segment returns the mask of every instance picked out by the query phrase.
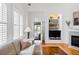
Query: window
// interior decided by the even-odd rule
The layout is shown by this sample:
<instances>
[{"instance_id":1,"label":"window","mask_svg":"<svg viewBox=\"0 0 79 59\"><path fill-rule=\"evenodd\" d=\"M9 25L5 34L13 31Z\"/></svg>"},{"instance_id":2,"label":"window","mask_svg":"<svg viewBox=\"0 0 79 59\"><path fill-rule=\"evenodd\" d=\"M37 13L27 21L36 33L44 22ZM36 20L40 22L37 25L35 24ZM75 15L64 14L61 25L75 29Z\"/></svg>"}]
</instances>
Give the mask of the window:
<instances>
[{"instance_id":1,"label":"window","mask_svg":"<svg viewBox=\"0 0 79 59\"><path fill-rule=\"evenodd\" d=\"M23 17L24 16L20 15L20 37L23 36Z\"/></svg>"},{"instance_id":2,"label":"window","mask_svg":"<svg viewBox=\"0 0 79 59\"><path fill-rule=\"evenodd\" d=\"M0 4L0 45L7 42L7 6L4 4Z\"/></svg>"},{"instance_id":3,"label":"window","mask_svg":"<svg viewBox=\"0 0 79 59\"><path fill-rule=\"evenodd\" d=\"M14 40L20 38L22 35L23 37L23 16L18 13L15 11L14 14Z\"/></svg>"}]
</instances>

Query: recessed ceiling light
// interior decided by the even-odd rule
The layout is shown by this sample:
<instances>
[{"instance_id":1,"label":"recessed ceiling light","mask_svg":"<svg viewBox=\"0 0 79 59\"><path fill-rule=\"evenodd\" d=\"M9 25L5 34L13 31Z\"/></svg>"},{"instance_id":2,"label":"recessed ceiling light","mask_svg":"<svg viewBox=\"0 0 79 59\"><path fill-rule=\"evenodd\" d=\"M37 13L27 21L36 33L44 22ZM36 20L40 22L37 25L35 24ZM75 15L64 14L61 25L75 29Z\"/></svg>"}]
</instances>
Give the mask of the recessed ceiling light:
<instances>
[{"instance_id":1,"label":"recessed ceiling light","mask_svg":"<svg viewBox=\"0 0 79 59\"><path fill-rule=\"evenodd\" d=\"M31 3L28 3L28 6L31 6Z\"/></svg>"}]
</instances>

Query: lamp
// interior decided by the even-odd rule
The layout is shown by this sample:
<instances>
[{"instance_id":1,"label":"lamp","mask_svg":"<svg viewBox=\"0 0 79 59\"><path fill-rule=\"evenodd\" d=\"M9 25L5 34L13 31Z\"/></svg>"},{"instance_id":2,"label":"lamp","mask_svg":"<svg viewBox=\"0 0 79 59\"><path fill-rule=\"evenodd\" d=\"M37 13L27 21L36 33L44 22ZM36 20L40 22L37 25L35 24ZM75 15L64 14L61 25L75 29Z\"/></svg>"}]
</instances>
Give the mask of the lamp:
<instances>
[{"instance_id":1,"label":"lamp","mask_svg":"<svg viewBox=\"0 0 79 59\"><path fill-rule=\"evenodd\" d=\"M30 31L31 31L30 27L27 27L24 32L27 32L27 37L29 40Z\"/></svg>"}]
</instances>

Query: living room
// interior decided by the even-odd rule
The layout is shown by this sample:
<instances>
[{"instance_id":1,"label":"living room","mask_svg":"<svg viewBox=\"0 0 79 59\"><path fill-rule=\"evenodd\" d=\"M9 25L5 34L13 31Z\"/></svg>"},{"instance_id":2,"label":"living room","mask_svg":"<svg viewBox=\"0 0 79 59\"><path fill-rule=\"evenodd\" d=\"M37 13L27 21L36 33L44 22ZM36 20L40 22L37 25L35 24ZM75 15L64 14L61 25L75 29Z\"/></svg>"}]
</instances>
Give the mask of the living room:
<instances>
[{"instance_id":1,"label":"living room","mask_svg":"<svg viewBox=\"0 0 79 59\"><path fill-rule=\"evenodd\" d=\"M0 41L1 42L0 45L1 45L0 50L0 55L79 55L79 32L78 34L79 30L79 3L1 3L0 6L0 27L1 25L0 30L1 30L0 35L1 36ZM23 42L20 42L21 41Z\"/></svg>"}]
</instances>

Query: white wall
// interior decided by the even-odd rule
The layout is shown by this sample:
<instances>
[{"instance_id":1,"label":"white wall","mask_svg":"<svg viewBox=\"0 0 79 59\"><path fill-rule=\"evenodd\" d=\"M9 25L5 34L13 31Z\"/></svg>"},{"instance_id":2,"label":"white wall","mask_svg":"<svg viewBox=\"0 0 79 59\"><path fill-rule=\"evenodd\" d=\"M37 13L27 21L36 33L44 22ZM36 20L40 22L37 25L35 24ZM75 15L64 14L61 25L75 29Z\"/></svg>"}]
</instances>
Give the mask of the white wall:
<instances>
[{"instance_id":1,"label":"white wall","mask_svg":"<svg viewBox=\"0 0 79 59\"><path fill-rule=\"evenodd\" d=\"M79 9L79 4L65 4L64 10L63 13L63 19L64 19L63 23L63 27L64 33L63 31L64 35L63 38L63 42L67 43L68 45L69 43L69 32L68 32L71 27L71 30L73 30L72 25L73 17L73 13L74 11L78 11ZM65 22L66 20L70 20L71 21L70 28L68 28L67 24Z\"/></svg>"},{"instance_id":2,"label":"white wall","mask_svg":"<svg viewBox=\"0 0 79 59\"><path fill-rule=\"evenodd\" d=\"M33 29L34 25L34 22L44 22L45 18L44 20L45 16L44 18L44 13L42 12L29 12L28 15L28 19L29 27L32 29L31 34L31 38L34 38L34 31L33 33L34 27ZM43 23L43 25L44 25L44 24Z\"/></svg>"},{"instance_id":3,"label":"white wall","mask_svg":"<svg viewBox=\"0 0 79 59\"><path fill-rule=\"evenodd\" d=\"M34 5L34 7L31 7L30 10L32 12L32 16L37 16L43 17L44 22L45 22L44 26L46 27L44 28L45 34L45 41L48 42L57 42L55 43L60 42L62 42L62 40L49 40L49 25L48 20L49 22L48 18L49 14L54 13L56 13L61 14L59 13L63 14L60 12L61 7L60 9L57 8L61 6L54 5L51 9L50 5L46 7L45 5L47 4L43 5L45 4L40 5L36 4L38 5ZM36 14L34 13L37 12ZM51 4L51 6L52 6L52 5ZM38 6L39 6L39 7L38 8ZM55 7L55 8L54 9L54 7ZM41 15L42 16L40 16L40 15ZM42 22L42 19L41 20ZM62 20L62 19L61 18L61 20Z\"/></svg>"},{"instance_id":4,"label":"white wall","mask_svg":"<svg viewBox=\"0 0 79 59\"><path fill-rule=\"evenodd\" d=\"M15 11L22 15L23 15L24 28L24 30L27 26L28 22L28 17L27 19L28 13L28 11L26 7L22 7L25 5L13 3L6 3L8 10L7 14L8 12L7 17L8 15L7 19L8 17L8 41L14 40L13 39L13 26L14 16L13 12ZM24 36L26 36L26 33L24 33Z\"/></svg>"},{"instance_id":5,"label":"white wall","mask_svg":"<svg viewBox=\"0 0 79 59\"><path fill-rule=\"evenodd\" d=\"M62 42L62 40L49 40L49 25L48 21L49 23L48 16L49 12L41 12L43 11L39 12L41 11L37 12L33 11L35 12L29 12L29 25L31 28L33 30L33 22L36 21L40 21L44 23L42 24L43 26L42 30L43 28L43 36L46 38L44 38L46 42ZM31 36L32 34L33 35L33 31L31 32ZM33 18L38 18L36 20ZM61 18L61 20L62 20L62 19ZM33 37L33 36L32 36L32 37Z\"/></svg>"},{"instance_id":6,"label":"white wall","mask_svg":"<svg viewBox=\"0 0 79 59\"><path fill-rule=\"evenodd\" d=\"M79 4L66 4L66 3L65 4L32 4L32 6L29 8L29 11L34 12L36 11L36 12L40 12L41 13L41 15L44 13L44 15L43 16L45 17L45 40L46 40L46 42L56 42L57 43L58 42L59 43L59 42L63 42L68 44L69 41L68 28L65 22L66 20L70 20L72 22L73 21L73 11L78 10L79 9ZM50 29L48 28L48 16L50 13L59 13L59 14L62 14L62 40L49 40L49 37L48 37L48 29ZM44 12L42 13L42 12Z\"/></svg>"},{"instance_id":7,"label":"white wall","mask_svg":"<svg viewBox=\"0 0 79 59\"><path fill-rule=\"evenodd\" d=\"M11 30L13 29L12 25L9 25L10 24L12 24L12 21L10 20L13 20L13 13L12 15L13 11L14 10L15 10L23 15L24 23L24 29L28 26L30 26L32 30L33 24L33 19L32 18L36 16L37 17L43 18L41 20L45 22L43 25L45 26L44 31L45 29L45 38L46 42L57 42L55 43L59 42L63 42L68 43L69 41L68 28L65 22L66 20L70 20L72 23L73 19L73 11L79 10L79 4L75 3L77 4L56 4L58 3L54 4L53 3L51 4L52 3L46 4L47 3L43 4L45 3L41 3L39 4L32 4L32 6L31 7L27 7L23 5L25 4L15 4L11 5L13 4L8 4L8 19L9 21L8 27L12 28L10 29L7 30L9 30L8 35L9 33L8 38L8 39L12 39L13 33L12 31L14 30ZM48 29L49 29L48 24L48 15L51 13L55 13L62 14L62 25L61 23L62 27L62 40L55 40L57 41L53 40L49 40L49 36ZM31 33L31 37L33 37L33 30Z\"/></svg>"}]
</instances>

